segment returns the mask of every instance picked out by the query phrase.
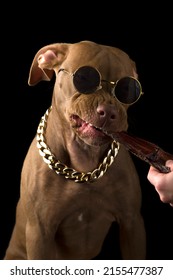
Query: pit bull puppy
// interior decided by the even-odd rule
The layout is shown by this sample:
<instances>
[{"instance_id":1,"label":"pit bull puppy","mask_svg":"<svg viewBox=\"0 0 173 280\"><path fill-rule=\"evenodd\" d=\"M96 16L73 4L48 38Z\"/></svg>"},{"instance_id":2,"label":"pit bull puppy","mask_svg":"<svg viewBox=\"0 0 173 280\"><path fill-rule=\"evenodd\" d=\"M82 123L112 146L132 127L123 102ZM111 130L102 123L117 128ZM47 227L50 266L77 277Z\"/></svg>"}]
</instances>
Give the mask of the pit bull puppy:
<instances>
[{"instance_id":1,"label":"pit bull puppy","mask_svg":"<svg viewBox=\"0 0 173 280\"><path fill-rule=\"evenodd\" d=\"M89 41L82 41L74 44L66 43L56 43L45 46L38 51L33 60L30 70L28 83L32 86L42 81L50 81L55 74L55 81L51 104L40 121L36 136L33 140L24 161L21 176L21 186L20 197L16 211L16 223L4 259L9 260L39 260L92 259L96 257L101 250L104 241L113 222L117 222L119 226L119 239L122 259L145 259L146 253L146 238L144 224L141 214L141 190L138 176L133 162L128 152L124 147L103 132L109 132L124 131L128 130L127 109L141 97L141 88L136 71L135 64L125 52L117 48L99 44Z\"/></svg>"}]
</instances>

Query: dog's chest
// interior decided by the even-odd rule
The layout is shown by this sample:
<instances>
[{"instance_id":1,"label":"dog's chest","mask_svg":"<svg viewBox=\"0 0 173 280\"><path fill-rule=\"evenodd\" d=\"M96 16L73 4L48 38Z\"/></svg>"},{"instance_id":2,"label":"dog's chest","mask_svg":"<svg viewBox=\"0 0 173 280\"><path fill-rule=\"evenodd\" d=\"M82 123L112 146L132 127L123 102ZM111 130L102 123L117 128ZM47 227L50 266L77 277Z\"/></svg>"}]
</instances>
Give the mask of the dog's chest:
<instances>
[{"instance_id":1,"label":"dog's chest","mask_svg":"<svg viewBox=\"0 0 173 280\"><path fill-rule=\"evenodd\" d=\"M105 231L115 219L115 214L114 210L112 206L113 204L102 195L91 191L92 192L79 194L75 198L71 200L71 203L67 205L68 209L61 222L58 229L61 233L69 235L70 232L73 233L85 235L85 234L89 235L93 235L93 230L96 234L97 231Z\"/></svg>"},{"instance_id":2,"label":"dog's chest","mask_svg":"<svg viewBox=\"0 0 173 280\"><path fill-rule=\"evenodd\" d=\"M79 207L74 207L72 212L65 216L58 228L56 234L56 239L57 245L60 250L61 247L69 249L66 249L70 252L75 252L77 247L79 255L84 253L87 254L91 257L95 256L99 251L108 232L111 225L115 218L112 212L106 207L100 206L103 204L95 203L95 207L92 202Z\"/></svg>"}]
</instances>

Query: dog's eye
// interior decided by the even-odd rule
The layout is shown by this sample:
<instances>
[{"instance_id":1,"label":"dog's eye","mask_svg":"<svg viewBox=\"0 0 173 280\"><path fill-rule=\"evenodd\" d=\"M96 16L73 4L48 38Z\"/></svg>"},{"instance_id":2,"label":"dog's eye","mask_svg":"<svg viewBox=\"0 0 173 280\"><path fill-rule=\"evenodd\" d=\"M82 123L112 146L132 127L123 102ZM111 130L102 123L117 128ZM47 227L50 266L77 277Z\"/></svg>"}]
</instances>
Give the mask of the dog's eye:
<instances>
[{"instance_id":1,"label":"dog's eye","mask_svg":"<svg viewBox=\"0 0 173 280\"><path fill-rule=\"evenodd\" d=\"M100 75L98 71L95 68L87 66L82 66L84 67L81 67L74 73L73 78L73 82L76 89L81 93L90 93L94 92L99 89L100 83Z\"/></svg>"},{"instance_id":2,"label":"dog's eye","mask_svg":"<svg viewBox=\"0 0 173 280\"><path fill-rule=\"evenodd\" d=\"M117 82L114 88L114 95L121 103L128 104L132 104L136 102L140 97L143 94L141 85L139 81L134 78L129 76L130 77L125 77L117 81Z\"/></svg>"}]
</instances>

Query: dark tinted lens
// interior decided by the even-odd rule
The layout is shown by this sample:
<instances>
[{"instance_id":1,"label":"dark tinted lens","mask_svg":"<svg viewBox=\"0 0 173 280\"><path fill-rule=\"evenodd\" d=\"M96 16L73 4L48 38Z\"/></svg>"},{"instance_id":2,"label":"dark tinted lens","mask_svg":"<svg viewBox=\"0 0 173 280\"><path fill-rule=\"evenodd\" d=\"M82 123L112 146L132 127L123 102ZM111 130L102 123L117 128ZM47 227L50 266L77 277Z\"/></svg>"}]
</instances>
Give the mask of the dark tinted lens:
<instances>
[{"instance_id":1,"label":"dark tinted lens","mask_svg":"<svg viewBox=\"0 0 173 280\"><path fill-rule=\"evenodd\" d=\"M94 68L89 66L83 66L76 71L73 78L73 82L76 89L81 93L91 93L97 90L97 89L100 84L100 75L98 71Z\"/></svg>"},{"instance_id":2,"label":"dark tinted lens","mask_svg":"<svg viewBox=\"0 0 173 280\"><path fill-rule=\"evenodd\" d=\"M141 92L141 88L140 83L136 80L130 77L125 77L121 79L120 79L117 84L115 88L115 95L117 99L121 102L126 104L130 104L136 102L139 97Z\"/></svg>"}]
</instances>

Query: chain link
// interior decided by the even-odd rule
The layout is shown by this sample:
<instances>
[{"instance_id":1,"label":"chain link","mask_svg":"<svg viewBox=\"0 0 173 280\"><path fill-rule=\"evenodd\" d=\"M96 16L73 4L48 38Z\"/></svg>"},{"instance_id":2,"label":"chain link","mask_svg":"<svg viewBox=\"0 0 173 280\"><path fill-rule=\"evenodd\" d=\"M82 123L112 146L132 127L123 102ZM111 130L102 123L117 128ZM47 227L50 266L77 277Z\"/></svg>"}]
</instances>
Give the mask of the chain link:
<instances>
[{"instance_id":1,"label":"chain link","mask_svg":"<svg viewBox=\"0 0 173 280\"><path fill-rule=\"evenodd\" d=\"M37 131L37 146L39 150L40 155L43 157L44 162L48 165L50 169L54 170L58 175L62 175L67 179L73 180L78 183L91 182L92 182L100 178L104 175L108 168L114 161L114 160L117 155L119 150L120 144L114 140L111 144L111 147L108 152L106 157L104 158L102 163L100 164L98 168L94 169L92 172L88 172L86 173L77 171L74 169L69 167L64 164L59 160L57 160L54 154L53 155L50 149L46 143L45 137L45 133L47 125L47 120L52 107L49 107L46 112L41 119Z\"/></svg>"}]
</instances>

